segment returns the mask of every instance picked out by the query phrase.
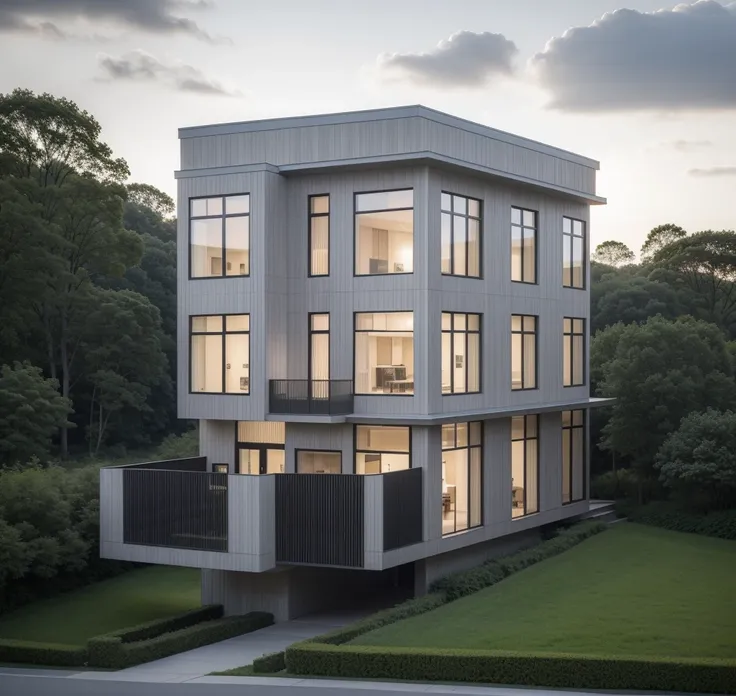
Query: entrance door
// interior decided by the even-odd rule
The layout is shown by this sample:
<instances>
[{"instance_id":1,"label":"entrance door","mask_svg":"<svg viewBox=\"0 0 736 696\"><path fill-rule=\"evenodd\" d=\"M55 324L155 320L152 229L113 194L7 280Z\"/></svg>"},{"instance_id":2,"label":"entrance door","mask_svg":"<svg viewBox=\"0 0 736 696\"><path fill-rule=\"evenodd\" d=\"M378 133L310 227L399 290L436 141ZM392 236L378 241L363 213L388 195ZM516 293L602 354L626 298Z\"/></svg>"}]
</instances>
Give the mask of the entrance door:
<instances>
[{"instance_id":1,"label":"entrance door","mask_svg":"<svg viewBox=\"0 0 736 696\"><path fill-rule=\"evenodd\" d=\"M285 451L283 446L259 443L238 443L238 473L242 474L259 475L284 473Z\"/></svg>"}]
</instances>

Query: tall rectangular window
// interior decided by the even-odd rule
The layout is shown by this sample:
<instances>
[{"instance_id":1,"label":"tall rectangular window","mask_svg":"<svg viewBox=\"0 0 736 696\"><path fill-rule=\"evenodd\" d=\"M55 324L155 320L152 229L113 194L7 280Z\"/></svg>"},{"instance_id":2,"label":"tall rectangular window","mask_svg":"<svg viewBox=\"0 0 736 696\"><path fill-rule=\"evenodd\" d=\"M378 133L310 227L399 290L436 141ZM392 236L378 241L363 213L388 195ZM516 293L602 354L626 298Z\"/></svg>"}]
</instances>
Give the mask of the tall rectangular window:
<instances>
[{"instance_id":1,"label":"tall rectangular window","mask_svg":"<svg viewBox=\"0 0 736 696\"><path fill-rule=\"evenodd\" d=\"M413 312L386 312L382 313L355 313L355 351L354 355L355 371L355 394L372 394L409 395L414 393L414 353Z\"/></svg>"},{"instance_id":2,"label":"tall rectangular window","mask_svg":"<svg viewBox=\"0 0 736 696\"><path fill-rule=\"evenodd\" d=\"M285 422L245 421L237 422L236 437L236 472L240 474L261 475L285 473Z\"/></svg>"},{"instance_id":3,"label":"tall rectangular window","mask_svg":"<svg viewBox=\"0 0 736 696\"><path fill-rule=\"evenodd\" d=\"M413 273L413 248L414 240L413 189L355 194L355 275L376 275L406 273Z\"/></svg>"},{"instance_id":4,"label":"tall rectangular window","mask_svg":"<svg viewBox=\"0 0 736 696\"><path fill-rule=\"evenodd\" d=\"M578 289L584 289L586 272L585 253L586 242L585 237L585 225L583 221L563 216L563 286Z\"/></svg>"},{"instance_id":5,"label":"tall rectangular window","mask_svg":"<svg viewBox=\"0 0 736 696\"><path fill-rule=\"evenodd\" d=\"M512 517L518 517L538 512L539 508L539 444L538 440L539 420L538 415L528 415L511 417L511 453Z\"/></svg>"},{"instance_id":6,"label":"tall rectangular window","mask_svg":"<svg viewBox=\"0 0 736 696\"><path fill-rule=\"evenodd\" d=\"M563 317L563 386L567 387L584 385L585 379L585 319L579 318Z\"/></svg>"},{"instance_id":7,"label":"tall rectangular window","mask_svg":"<svg viewBox=\"0 0 736 696\"><path fill-rule=\"evenodd\" d=\"M452 534L482 525L482 422L477 422L448 424L442 426L442 523L443 535Z\"/></svg>"},{"instance_id":8,"label":"tall rectangular window","mask_svg":"<svg viewBox=\"0 0 736 696\"><path fill-rule=\"evenodd\" d=\"M481 202L473 198L442 192L441 197L441 270L442 274L481 278Z\"/></svg>"},{"instance_id":9,"label":"tall rectangular window","mask_svg":"<svg viewBox=\"0 0 736 696\"><path fill-rule=\"evenodd\" d=\"M233 195L190 199L190 239L189 272L191 278L200 278L248 276L250 272L249 194Z\"/></svg>"},{"instance_id":10,"label":"tall rectangular window","mask_svg":"<svg viewBox=\"0 0 736 696\"><path fill-rule=\"evenodd\" d=\"M581 409L571 411L562 411L562 503L566 504L579 501L585 498L585 478L586 464L585 435L585 412Z\"/></svg>"},{"instance_id":11,"label":"tall rectangular window","mask_svg":"<svg viewBox=\"0 0 736 696\"><path fill-rule=\"evenodd\" d=\"M534 284L537 282L537 212L516 207L511 207L511 281Z\"/></svg>"},{"instance_id":12,"label":"tall rectangular window","mask_svg":"<svg viewBox=\"0 0 736 696\"><path fill-rule=\"evenodd\" d=\"M512 390L537 389L537 317L530 315L511 315L511 376Z\"/></svg>"},{"instance_id":13,"label":"tall rectangular window","mask_svg":"<svg viewBox=\"0 0 736 696\"><path fill-rule=\"evenodd\" d=\"M481 376L481 318L479 314L454 313L442 312L442 388L443 394L463 393L476 393L480 391Z\"/></svg>"},{"instance_id":14,"label":"tall rectangular window","mask_svg":"<svg viewBox=\"0 0 736 696\"><path fill-rule=\"evenodd\" d=\"M378 474L407 469L411 467L411 429L407 426L389 426L355 425L355 474Z\"/></svg>"},{"instance_id":15,"label":"tall rectangular window","mask_svg":"<svg viewBox=\"0 0 736 696\"><path fill-rule=\"evenodd\" d=\"M250 389L249 358L249 314L190 316L190 392L195 393L216 393L249 394Z\"/></svg>"},{"instance_id":16,"label":"tall rectangular window","mask_svg":"<svg viewBox=\"0 0 736 696\"><path fill-rule=\"evenodd\" d=\"M309 276L329 276L329 241L330 199L329 195L309 195Z\"/></svg>"}]
</instances>

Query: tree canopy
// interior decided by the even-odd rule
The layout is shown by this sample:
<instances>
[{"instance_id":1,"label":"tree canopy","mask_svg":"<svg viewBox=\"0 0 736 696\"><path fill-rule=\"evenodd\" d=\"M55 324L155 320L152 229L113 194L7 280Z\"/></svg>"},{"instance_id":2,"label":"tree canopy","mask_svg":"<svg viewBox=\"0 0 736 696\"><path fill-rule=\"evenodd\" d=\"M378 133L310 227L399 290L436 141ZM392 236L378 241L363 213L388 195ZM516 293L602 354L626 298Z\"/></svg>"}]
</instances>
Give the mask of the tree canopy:
<instances>
[{"instance_id":1,"label":"tree canopy","mask_svg":"<svg viewBox=\"0 0 736 696\"><path fill-rule=\"evenodd\" d=\"M621 242L609 240L602 243L597 246L592 257L593 261L615 267L617 267L634 262L635 257L633 253L626 245Z\"/></svg>"}]
</instances>

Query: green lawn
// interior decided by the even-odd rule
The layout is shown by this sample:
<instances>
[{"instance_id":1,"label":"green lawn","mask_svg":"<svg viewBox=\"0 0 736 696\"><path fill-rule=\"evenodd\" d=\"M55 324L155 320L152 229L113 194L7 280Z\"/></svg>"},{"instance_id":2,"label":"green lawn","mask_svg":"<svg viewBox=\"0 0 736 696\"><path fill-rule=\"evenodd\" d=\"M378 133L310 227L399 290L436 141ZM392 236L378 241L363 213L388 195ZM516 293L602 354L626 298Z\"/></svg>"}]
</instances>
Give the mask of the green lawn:
<instances>
[{"instance_id":1,"label":"green lawn","mask_svg":"<svg viewBox=\"0 0 736 696\"><path fill-rule=\"evenodd\" d=\"M732 658L736 652L736 542L675 532L623 522L556 557L529 568L489 588L428 613L386 627L357 638L353 644L418 647L494 649L519 651L651 656Z\"/></svg>"},{"instance_id":2,"label":"green lawn","mask_svg":"<svg viewBox=\"0 0 736 696\"><path fill-rule=\"evenodd\" d=\"M30 604L0 618L0 638L82 645L91 637L122 628L173 615L200 606L200 573L198 569L154 566L129 572L75 591Z\"/></svg>"}]
</instances>

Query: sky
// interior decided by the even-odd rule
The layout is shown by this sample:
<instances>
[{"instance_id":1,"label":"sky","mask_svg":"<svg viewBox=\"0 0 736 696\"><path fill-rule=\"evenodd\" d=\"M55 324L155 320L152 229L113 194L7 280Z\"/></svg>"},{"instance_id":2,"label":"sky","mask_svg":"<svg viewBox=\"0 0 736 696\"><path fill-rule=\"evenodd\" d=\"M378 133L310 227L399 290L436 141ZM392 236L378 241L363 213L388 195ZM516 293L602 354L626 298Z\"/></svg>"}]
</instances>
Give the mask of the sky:
<instances>
[{"instance_id":1,"label":"sky","mask_svg":"<svg viewBox=\"0 0 736 696\"><path fill-rule=\"evenodd\" d=\"M690 231L736 228L736 2L704 0L676 5L660 0L377 0L361 3L339 0L0 0L0 94L19 87L69 98L94 115L102 125L102 138L131 166L131 180L150 183L173 195L175 191L173 173L179 166L177 128L200 124L420 104L600 160L597 190L609 203L591 211L591 244L613 239L626 243L637 253L651 227L672 221Z\"/></svg>"}]
</instances>

